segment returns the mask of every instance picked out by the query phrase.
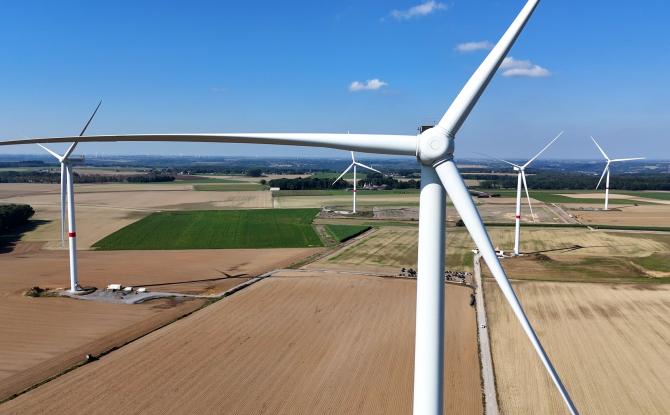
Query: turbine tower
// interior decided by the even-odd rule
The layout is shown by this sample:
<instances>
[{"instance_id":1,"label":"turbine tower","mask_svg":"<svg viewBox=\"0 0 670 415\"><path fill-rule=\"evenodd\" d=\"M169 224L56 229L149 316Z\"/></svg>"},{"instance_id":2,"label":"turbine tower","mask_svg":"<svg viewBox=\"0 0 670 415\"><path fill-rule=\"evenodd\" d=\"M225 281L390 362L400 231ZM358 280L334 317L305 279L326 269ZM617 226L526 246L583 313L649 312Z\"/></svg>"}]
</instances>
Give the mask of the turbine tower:
<instances>
[{"instance_id":1,"label":"turbine tower","mask_svg":"<svg viewBox=\"0 0 670 415\"><path fill-rule=\"evenodd\" d=\"M528 190L525 172L525 169L547 149L564 133L562 131L533 157L523 165L518 165L502 159L496 159L513 166L513 170L518 172L516 202L515 225L515 231L514 254L516 256L520 255L520 230L521 208L521 188L523 183L532 219L535 223L535 217L533 213L531 201Z\"/></svg>"},{"instance_id":2,"label":"turbine tower","mask_svg":"<svg viewBox=\"0 0 670 415\"><path fill-rule=\"evenodd\" d=\"M608 209L608 203L610 184L610 167L611 163L617 162L639 160L643 160L644 157L627 158L615 159L610 159L595 139L594 137L591 137L594 143L605 159L606 161L606 165L601 176L599 181L596 187L598 189L606 173L605 190L605 201L604 210L607 211Z\"/></svg>"},{"instance_id":3,"label":"turbine tower","mask_svg":"<svg viewBox=\"0 0 670 415\"><path fill-rule=\"evenodd\" d=\"M416 135L293 133L233 133L108 135L77 137L58 137L15 140L0 142L4 145L36 143L142 141L167 142L212 142L262 144L319 147L380 154L414 156L421 165L421 188L420 195L414 384L413 410L415 415L438 415L443 413L444 311L445 195L449 196L498 285L571 414L578 414L577 409L548 357L526 315L499 260L482 220L454 161L455 137L526 24L540 0L528 0L518 15L454 100L438 124Z\"/></svg>"},{"instance_id":4,"label":"turbine tower","mask_svg":"<svg viewBox=\"0 0 670 415\"><path fill-rule=\"evenodd\" d=\"M352 213L355 214L356 212L356 204L357 182L357 166L359 166L369 170L374 171L381 174L381 172L373 168L358 162L355 159L354 153L352 150L351 154L352 162L336 180L331 184L333 185L341 179L349 170L353 168L353 206Z\"/></svg>"},{"instance_id":5,"label":"turbine tower","mask_svg":"<svg viewBox=\"0 0 670 415\"><path fill-rule=\"evenodd\" d=\"M72 158L72 154L78 143L74 141L62 156L39 143L36 143L59 161L61 168L60 197L61 227L61 245L64 245L65 203L67 197L68 229L69 253L70 283L70 293L76 293L81 291L78 282L78 277L76 247L76 230L73 179L73 164L84 159L82 158ZM98 110L102 101L100 101L79 135L79 137L83 136Z\"/></svg>"}]
</instances>

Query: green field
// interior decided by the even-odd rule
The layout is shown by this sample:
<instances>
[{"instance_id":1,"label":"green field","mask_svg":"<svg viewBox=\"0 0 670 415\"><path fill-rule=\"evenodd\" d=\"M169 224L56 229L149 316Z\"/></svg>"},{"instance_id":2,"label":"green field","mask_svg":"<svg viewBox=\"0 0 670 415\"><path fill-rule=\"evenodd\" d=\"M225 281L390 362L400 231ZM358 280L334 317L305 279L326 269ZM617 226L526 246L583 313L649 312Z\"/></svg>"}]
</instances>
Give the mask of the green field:
<instances>
[{"instance_id":1,"label":"green field","mask_svg":"<svg viewBox=\"0 0 670 415\"><path fill-rule=\"evenodd\" d=\"M154 213L98 241L93 247L102 250L149 250L194 249L269 248L312 247L324 246L312 225L312 221L320 209L250 209L246 210L164 212Z\"/></svg>"},{"instance_id":2,"label":"green field","mask_svg":"<svg viewBox=\"0 0 670 415\"><path fill-rule=\"evenodd\" d=\"M245 184L245 183L236 184L196 184L193 186L194 190L199 191L261 191L266 189L266 186L258 184L249 183Z\"/></svg>"},{"instance_id":3,"label":"green field","mask_svg":"<svg viewBox=\"0 0 670 415\"><path fill-rule=\"evenodd\" d=\"M633 258L633 262L638 265L646 269L651 271L666 272L670 272L670 253L666 252L657 252L645 257L637 258Z\"/></svg>"},{"instance_id":4,"label":"green field","mask_svg":"<svg viewBox=\"0 0 670 415\"><path fill-rule=\"evenodd\" d=\"M337 225L329 224L325 226L326 230L337 240L341 242L348 240L361 234L372 228L369 226L343 225Z\"/></svg>"}]
</instances>

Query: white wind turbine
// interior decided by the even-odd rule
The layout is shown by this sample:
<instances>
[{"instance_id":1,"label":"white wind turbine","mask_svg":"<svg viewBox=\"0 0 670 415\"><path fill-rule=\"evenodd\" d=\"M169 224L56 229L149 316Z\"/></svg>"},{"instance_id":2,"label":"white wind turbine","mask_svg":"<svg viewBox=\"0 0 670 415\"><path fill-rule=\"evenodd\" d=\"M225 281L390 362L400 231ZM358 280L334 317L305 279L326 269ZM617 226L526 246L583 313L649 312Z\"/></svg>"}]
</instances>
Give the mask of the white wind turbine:
<instances>
[{"instance_id":1,"label":"white wind turbine","mask_svg":"<svg viewBox=\"0 0 670 415\"><path fill-rule=\"evenodd\" d=\"M449 196L496 281L570 412L574 415L578 412L526 316L499 260L476 207L453 160L455 136L486 88L538 4L540 0L528 0L522 10L454 100L438 124L416 136L406 135L293 133L151 134L40 138L0 142L0 145L65 142L113 142L118 141L141 142L152 141L245 143L320 147L381 154L415 156L421 165L421 180L419 226L414 387L414 415L435 415L443 413L444 310L445 196Z\"/></svg>"},{"instance_id":2,"label":"white wind turbine","mask_svg":"<svg viewBox=\"0 0 670 415\"><path fill-rule=\"evenodd\" d=\"M596 189L600 186L604 176L607 175L605 185L605 203L604 210L608 211L608 204L610 180L610 167L611 163L617 162L639 160L643 160L644 157L627 158L617 159L610 159L601 147L593 137L591 137L592 140L606 160L606 165L598 183Z\"/></svg>"},{"instance_id":3,"label":"white wind turbine","mask_svg":"<svg viewBox=\"0 0 670 415\"><path fill-rule=\"evenodd\" d=\"M374 171L381 174L381 172L373 168L358 162L355 159L354 153L352 150L351 154L352 162L336 180L331 184L333 185L341 179L347 172L353 168L353 206L352 213L355 214L356 212L356 204L357 182L357 166L359 166L369 170Z\"/></svg>"},{"instance_id":4,"label":"white wind turbine","mask_svg":"<svg viewBox=\"0 0 670 415\"><path fill-rule=\"evenodd\" d=\"M61 168L60 197L61 227L61 244L64 245L65 201L67 196L68 226L69 254L70 276L70 292L74 293L79 291L76 249L76 230L73 179L73 166L74 162L81 161L82 158L72 159L72 154L78 143L74 141L62 156L39 143L38 145L55 157L59 161ZM79 135L79 138L83 136L98 110L102 101L100 101Z\"/></svg>"},{"instance_id":5,"label":"white wind turbine","mask_svg":"<svg viewBox=\"0 0 670 415\"><path fill-rule=\"evenodd\" d=\"M502 159L496 159L513 166L514 171L518 171L515 222L515 232L514 255L518 256L520 253L519 244L520 246L520 230L521 208L521 188L523 183L532 219L535 223L535 216L532 209L531 200L528 190L525 172L525 169L547 149L564 133L562 131L533 157L523 165L519 165Z\"/></svg>"}]
</instances>

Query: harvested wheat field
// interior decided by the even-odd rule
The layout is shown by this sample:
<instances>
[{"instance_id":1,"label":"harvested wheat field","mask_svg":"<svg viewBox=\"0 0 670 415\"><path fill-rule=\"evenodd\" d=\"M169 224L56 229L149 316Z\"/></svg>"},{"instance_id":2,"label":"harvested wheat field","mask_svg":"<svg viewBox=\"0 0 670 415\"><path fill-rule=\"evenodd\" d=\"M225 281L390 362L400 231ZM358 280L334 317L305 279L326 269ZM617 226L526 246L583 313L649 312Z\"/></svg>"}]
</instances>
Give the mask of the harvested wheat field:
<instances>
[{"instance_id":1,"label":"harvested wheat field","mask_svg":"<svg viewBox=\"0 0 670 415\"><path fill-rule=\"evenodd\" d=\"M103 207L107 208L151 210L225 208L268 208L272 207L271 193L266 191L248 191L226 192L213 191L207 192L200 192L189 190L171 190L170 185L161 185L160 190L149 190L149 187L136 190L125 191L121 190L80 191L79 187L75 185L75 200L77 209L89 207ZM1 199L5 203L24 203L29 204L38 209L42 206L60 207L60 199L57 193L49 194L36 194L24 196L18 196Z\"/></svg>"},{"instance_id":2,"label":"harvested wheat field","mask_svg":"<svg viewBox=\"0 0 670 415\"><path fill-rule=\"evenodd\" d=\"M241 414L352 414L405 414L411 412L413 357L415 286L414 281L366 277L285 276L269 278L149 335L88 365L84 366L0 406L1 413L40 413L63 414L72 412L72 392L87 399L77 400L77 410L83 413L114 414L218 413ZM480 414L482 410L474 312L469 305L470 289L447 285L446 356L446 413Z\"/></svg>"},{"instance_id":3,"label":"harvested wheat field","mask_svg":"<svg viewBox=\"0 0 670 415\"><path fill-rule=\"evenodd\" d=\"M79 280L81 285L103 288L112 283L119 283L125 286L146 286L155 291L162 291L207 294L225 290L250 278L274 269L286 267L322 251L318 248L281 248L275 249L186 250L180 251L79 251L78 258ZM17 294L33 286L38 285L44 288L56 288L69 287L68 251L34 250L28 253L20 247L13 253L0 255L0 292L8 291ZM234 276L246 274L236 278L225 277L224 272Z\"/></svg>"},{"instance_id":4,"label":"harvested wheat field","mask_svg":"<svg viewBox=\"0 0 670 415\"><path fill-rule=\"evenodd\" d=\"M0 313L4 316L0 323L0 400L58 373L80 362L87 353L95 355L125 343L189 312L203 304L203 300L180 302L162 300L136 305L121 305L62 298L28 298L22 294L33 285L45 288L67 287L69 283L67 251L41 251L37 243L20 243L12 253L0 255ZM80 283L85 286L104 287L111 283L119 283L125 286L144 286L153 291L161 291L208 294L221 292L266 271L287 266L319 251L318 249L270 249L266 250L219 250L98 252L86 251L79 253ZM232 278L225 276L223 272L230 274Z\"/></svg>"},{"instance_id":5,"label":"harvested wheat field","mask_svg":"<svg viewBox=\"0 0 670 415\"><path fill-rule=\"evenodd\" d=\"M192 300L186 301L162 300L133 306L93 302L63 298L30 298L14 292L1 292L0 313L3 317L0 321L0 401L84 361L86 354L98 355L166 324L200 307L205 300Z\"/></svg>"},{"instance_id":6,"label":"harvested wheat field","mask_svg":"<svg viewBox=\"0 0 670 415\"><path fill-rule=\"evenodd\" d=\"M665 285L560 283L544 282L517 282L513 285L539 336L580 411L589 414L670 414L670 374L667 363L670 326L666 317L670 311L670 287ZM488 278L485 282L486 304L490 330L499 404L503 414L568 414L560 397L494 281Z\"/></svg>"},{"instance_id":7,"label":"harvested wheat field","mask_svg":"<svg viewBox=\"0 0 670 415\"><path fill-rule=\"evenodd\" d=\"M655 204L657 205L645 205L618 207L614 210L605 211L601 210L587 211L574 210L570 212L585 224L606 224L611 225L634 226L665 227L670 227L670 205ZM574 205L566 205L572 207Z\"/></svg>"}]
</instances>

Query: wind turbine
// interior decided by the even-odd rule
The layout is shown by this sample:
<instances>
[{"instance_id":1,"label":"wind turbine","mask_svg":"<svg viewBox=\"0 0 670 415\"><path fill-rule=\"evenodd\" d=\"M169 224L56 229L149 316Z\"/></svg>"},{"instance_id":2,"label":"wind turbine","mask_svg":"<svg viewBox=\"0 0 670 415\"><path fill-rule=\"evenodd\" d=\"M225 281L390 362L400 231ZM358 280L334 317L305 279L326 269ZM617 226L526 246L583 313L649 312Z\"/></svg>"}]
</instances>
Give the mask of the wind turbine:
<instances>
[{"instance_id":1,"label":"wind turbine","mask_svg":"<svg viewBox=\"0 0 670 415\"><path fill-rule=\"evenodd\" d=\"M79 291L77 266L76 245L76 234L75 211L73 181L73 163L82 159L73 159L71 156L78 143L76 140L62 156L39 143L36 143L59 161L61 168L60 197L61 227L61 245L64 245L65 207L65 200L67 197L68 227L69 253L70 279L70 292L75 293ZM79 137L83 136L98 110L102 102L101 100L80 133Z\"/></svg>"},{"instance_id":2,"label":"wind turbine","mask_svg":"<svg viewBox=\"0 0 670 415\"><path fill-rule=\"evenodd\" d=\"M244 143L320 147L381 154L415 156L421 165L421 180L419 226L414 387L414 415L435 415L443 413L444 310L445 196L449 196L496 281L571 414L579 413L543 348L518 299L497 256L492 243L474 203L454 162L455 137L519 35L538 4L540 0L528 0L516 18L461 90L437 125L416 135L289 133L150 134L39 138L0 142L0 145L65 142L112 142L116 141L139 142L151 141Z\"/></svg>"},{"instance_id":3,"label":"wind turbine","mask_svg":"<svg viewBox=\"0 0 670 415\"><path fill-rule=\"evenodd\" d=\"M535 223L535 217L533 213L531 201L528 190L525 172L525 169L547 149L564 133L561 132L534 156L524 164L520 165L501 159L496 159L513 166L513 170L518 172L515 221L515 231L514 254L517 257L520 253L519 247L520 243L520 230L521 208L521 192L522 182L525 191L532 219Z\"/></svg>"},{"instance_id":4,"label":"wind turbine","mask_svg":"<svg viewBox=\"0 0 670 415\"><path fill-rule=\"evenodd\" d=\"M611 163L617 162L639 160L643 160L644 157L627 158L617 159L610 159L592 135L591 137L592 140L606 160L606 165L598 183L596 189L600 186L604 176L607 175L605 185L605 205L604 210L608 210L609 187L610 183L610 167Z\"/></svg>"},{"instance_id":5,"label":"wind turbine","mask_svg":"<svg viewBox=\"0 0 670 415\"><path fill-rule=\"evenodd\" d=\"M355 214L356 212L356 204L357 182L357 166L359 166L369 170L374 171L381 174L381 172L373 168L358 162L355 159L354 153L352 150L351 153L352 162L344 171L333 183L333 185L341 179L349 170L353 168L353 208L352 213Z\"/></svg>"}]
</instances>

